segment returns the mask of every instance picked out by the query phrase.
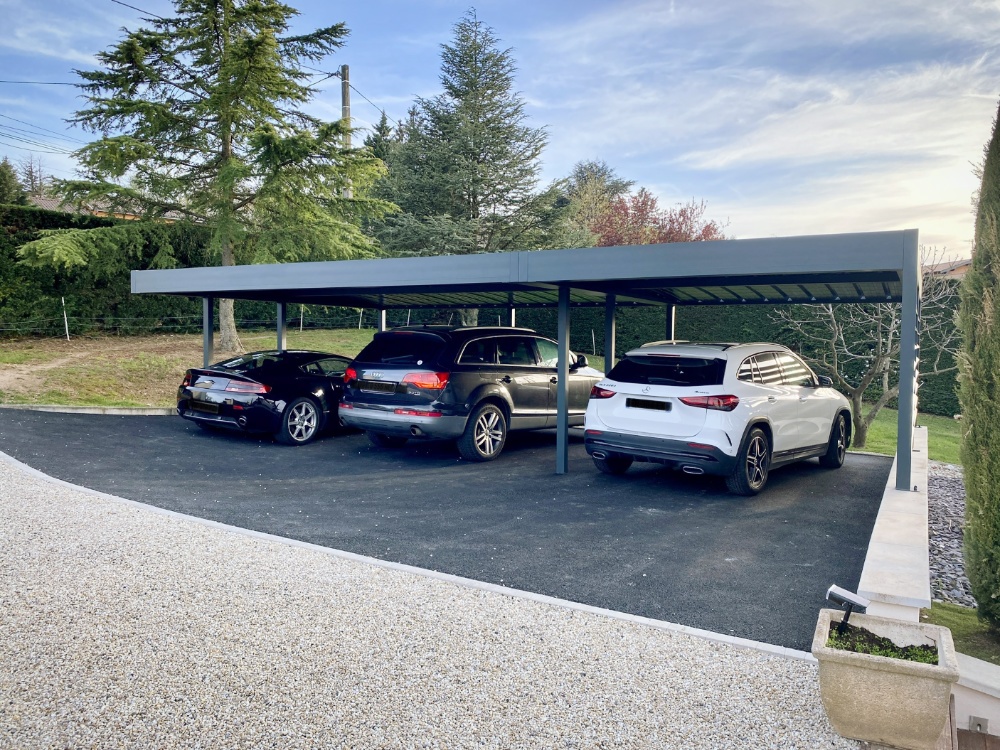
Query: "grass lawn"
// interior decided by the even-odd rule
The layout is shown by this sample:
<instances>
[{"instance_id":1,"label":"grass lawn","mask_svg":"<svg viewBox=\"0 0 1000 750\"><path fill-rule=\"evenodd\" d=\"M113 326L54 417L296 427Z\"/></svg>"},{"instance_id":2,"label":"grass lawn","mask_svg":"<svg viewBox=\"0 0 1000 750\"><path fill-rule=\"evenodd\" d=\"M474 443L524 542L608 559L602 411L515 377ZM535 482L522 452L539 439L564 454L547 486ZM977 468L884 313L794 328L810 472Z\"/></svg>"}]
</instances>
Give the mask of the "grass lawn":
<instances>
[{"instance_id":1,"label":"grass lawn","mask_svg":"<svg viewBox=\"0 0 1000 750\"><path fill-rule=\"evenodd\" d=\"M947 603L934 602L930 610L921 610L921 621L946 627L951 630L957 651L1000 666L1000 635L991 631L989 627L978 619L976 610Z\"/></svg>"},{"instance_id":2,"label":"grass lawn","mask_svg":"<svg viewBox=\"0 0 1000 750\"><path fill-rule=\"evenodd\" d=\"M953 464L960 464L959 448L961 439L961 423L951 418L924 414L918 414L917 424L928 428L928 454L931 459ZM869 431L866 445L862 450L894 456L896 449L897 423L897 411L885 408L879 412Z\"/></svg>"}]
</instances>

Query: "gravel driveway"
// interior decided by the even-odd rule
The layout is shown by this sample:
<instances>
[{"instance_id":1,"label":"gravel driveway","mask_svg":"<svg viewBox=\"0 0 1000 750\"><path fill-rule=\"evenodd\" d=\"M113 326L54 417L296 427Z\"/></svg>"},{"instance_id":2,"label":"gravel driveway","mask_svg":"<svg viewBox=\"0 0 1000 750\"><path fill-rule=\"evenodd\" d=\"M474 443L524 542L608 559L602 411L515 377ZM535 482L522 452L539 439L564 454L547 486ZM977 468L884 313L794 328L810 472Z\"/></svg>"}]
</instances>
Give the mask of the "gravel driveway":
<instances>
[{"instance_id":1,"label":"gravel driveway","mask_svg":"<svg viewBox=\"0 0 1000 750\"><path fill-rule=\"evenodd\" d=\"M0 468L0 746L15 748L546 748L857 748L831 731L820 705L815 665L564 606L511 596L492 588L472 587L287 541L266 538L44 481L5 460Z\"/></svg>"}]
</instances>

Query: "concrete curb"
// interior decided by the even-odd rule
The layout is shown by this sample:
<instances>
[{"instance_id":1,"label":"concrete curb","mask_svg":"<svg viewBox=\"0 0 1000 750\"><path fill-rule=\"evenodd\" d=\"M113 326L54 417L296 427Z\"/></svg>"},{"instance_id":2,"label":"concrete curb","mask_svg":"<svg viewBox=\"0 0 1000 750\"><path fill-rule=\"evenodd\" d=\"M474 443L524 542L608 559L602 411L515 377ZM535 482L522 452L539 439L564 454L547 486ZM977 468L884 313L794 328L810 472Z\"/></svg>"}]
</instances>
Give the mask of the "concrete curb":
<instances>
[{"instance_id":1,"label":"concrete curb","mask_svg":"<svg viewBox=\"0 0 1000 750\"><path fill-rule=\"evenodd\" d=\"M514 589L440 572L382 560L284 537L241 528L184 514L112 495L61 480L41 472L0 451L0 461L32 477L105 500L129 506L175 519L196 523L206 527L265 541L313 551L339 558L386 569L432 579L471 589L480 590L569 610L577 611L657 629L686 635L739 648L754 650L770 655L794 660L817 663L811 653L654 619L596 607L540 594Z\"/></svg>"},{"instance_id":2,"label":"concrete curb","mask_svg":"<svg viewBox=\"0 0 1000 750\"><path fill-rule=\"evenodd\" d=\"M110 407L88 406L52 405L30 404L0 404L0 409L20 410L59 413L78 414L114 415L127 416L168 416L176 414L176 409L159 407Z\"/></svg>"}]
</instances>

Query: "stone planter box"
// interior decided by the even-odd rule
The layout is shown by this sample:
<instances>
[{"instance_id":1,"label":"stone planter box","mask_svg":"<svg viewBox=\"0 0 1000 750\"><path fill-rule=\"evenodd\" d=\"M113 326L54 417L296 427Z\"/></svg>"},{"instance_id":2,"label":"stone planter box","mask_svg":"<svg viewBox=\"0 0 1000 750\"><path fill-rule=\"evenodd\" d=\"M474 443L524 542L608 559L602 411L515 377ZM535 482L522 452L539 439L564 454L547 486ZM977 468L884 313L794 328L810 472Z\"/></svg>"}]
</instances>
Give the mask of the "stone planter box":
<instances>
[{"instance_id":1,"label":"stone planter box","mask_svg":"<svg viewBox=\"0 0 1000 750\"><path fill-rule=\"evenodd\" d=\"M840 622L844 613L838 610L821 609L812 646L812 654L818 659L821 697L831 725L841 736L911 750L933 750L947 720L952 684L958 680L959 674L951 632L946 628L853 613L849 623L891 640L899 646L920 645L937 645L939 664L934 665L828 648L826 644L831 626Z\"/></svg>"}]
</instances>

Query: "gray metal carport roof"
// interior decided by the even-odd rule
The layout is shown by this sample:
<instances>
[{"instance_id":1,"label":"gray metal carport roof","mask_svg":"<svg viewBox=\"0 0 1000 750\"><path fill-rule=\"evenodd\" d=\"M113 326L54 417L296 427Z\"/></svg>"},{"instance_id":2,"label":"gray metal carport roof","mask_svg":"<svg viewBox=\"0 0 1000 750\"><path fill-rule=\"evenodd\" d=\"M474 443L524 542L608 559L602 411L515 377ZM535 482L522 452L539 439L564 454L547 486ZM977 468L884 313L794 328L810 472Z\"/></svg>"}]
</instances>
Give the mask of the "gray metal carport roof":
<instances>
[{"instance_id":1,"label":"gray metal carport roof","mask_svg":"<svg viewBox=\"0 0 1000 750\"><path fill-rule=\"evenodd\" d=\"M210 343L212 299L217 298L268 300L279 304L279 346L283 340L286 304L295 303L384 309L430 307L558 307L560 343L557 472L565 473L568 461L567 379L570 306L606 306L608 337L613 358L614 308L621 304L696 305L897 302L903 305L901 340L897 489L909 489L918 355L920 276L917 230L731 240L692 243L442 256L140 271L132 271L132 292L203 297L205 301L206 345Z\"/></svg>"}]
</instances>

